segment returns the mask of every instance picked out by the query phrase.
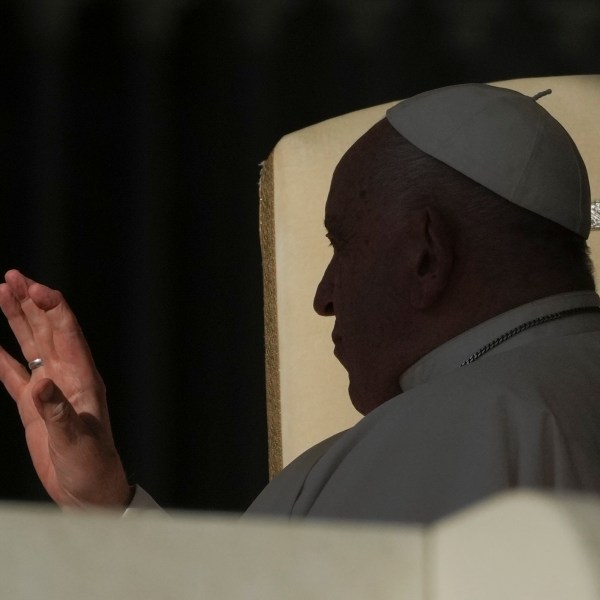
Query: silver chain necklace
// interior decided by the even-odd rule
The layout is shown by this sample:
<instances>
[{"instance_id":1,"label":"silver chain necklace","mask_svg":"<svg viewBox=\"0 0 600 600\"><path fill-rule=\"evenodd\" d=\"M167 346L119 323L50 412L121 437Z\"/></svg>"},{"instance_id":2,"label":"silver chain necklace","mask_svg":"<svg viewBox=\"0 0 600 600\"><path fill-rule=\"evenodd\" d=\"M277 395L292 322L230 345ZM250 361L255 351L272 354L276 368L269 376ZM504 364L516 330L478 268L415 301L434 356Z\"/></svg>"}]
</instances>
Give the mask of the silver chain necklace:
<instances>
[{"instance_id":1,"label":"silver chain necklace","mask_svg":"<svg viewBox=\"0 0 600 600\"><path fill-rule=\"evenodd\" d=\"M461 363L460 368L472 363L493 349L522 332L547 322L556 320L564 317L587 312L600 312L600 307L594 306L592 307L580 307L553 313L536 318L526 322L508 331L482 347Z\"/></svg>"}]
</instances>

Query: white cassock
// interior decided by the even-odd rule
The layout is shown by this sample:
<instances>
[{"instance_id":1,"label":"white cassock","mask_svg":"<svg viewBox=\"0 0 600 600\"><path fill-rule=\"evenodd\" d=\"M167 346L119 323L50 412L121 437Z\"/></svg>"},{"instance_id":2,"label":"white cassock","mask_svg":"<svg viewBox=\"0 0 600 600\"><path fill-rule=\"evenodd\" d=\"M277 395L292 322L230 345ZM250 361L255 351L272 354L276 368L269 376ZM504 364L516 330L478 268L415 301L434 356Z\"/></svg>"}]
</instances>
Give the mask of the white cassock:
<instances>
[{"instance_id":1,"label":"white cassock","mask_svg":"<svg viewBox=\"0 0 600 600\"><path fill-rule=\"evenodd\" d=\"M248 510L247 515L269 514L295 518L335 518L414 522L430 522L506 488L525 487L600 492L600 312L567 313L539 325L539 318L583 307L598 307L600 298L593 292L574 292L545 298L504 313L450 340L415 363L400 379L403 392L368 414L356 426L313 447L290 464L262 492ZM514 334L466 366L460 366L465 360L510 331ZM511 331L526 324L524 331Z\"/></svg>"}]
</instances>

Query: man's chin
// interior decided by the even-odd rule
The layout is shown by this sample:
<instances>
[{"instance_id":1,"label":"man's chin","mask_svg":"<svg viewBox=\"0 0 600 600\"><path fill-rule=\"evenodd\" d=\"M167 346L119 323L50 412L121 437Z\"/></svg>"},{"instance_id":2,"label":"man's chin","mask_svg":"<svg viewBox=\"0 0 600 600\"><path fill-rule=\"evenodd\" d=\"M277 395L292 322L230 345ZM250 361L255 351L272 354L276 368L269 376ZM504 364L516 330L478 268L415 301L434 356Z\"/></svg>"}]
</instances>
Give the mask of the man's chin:
<instances>
[{"instance_id":1,"label":"man's chin","mask_svg":"<svg viewBox=\"0 0 600 600\"><path fill-rule=\"evenodd\" d=\"M372 398L370 398L361 390L357 390L355 385L354 387L351 380L348 387L348 393L352 404L357 411L364 416L376 407L372 405Z\"/></svg>"},{"instance_id":2,"label":"man's chin","mask_svg":"<svg viewBox=\"0 0 600 600\"><path fill-rule=\"evenodd\" d=\"M364 416L399 394L403 391L399 388L392 393L377 395L371 390L365 390L354 385L350 379L348 389L348 393L351 401L355 409Z\"/></svg>"}]
</instances>

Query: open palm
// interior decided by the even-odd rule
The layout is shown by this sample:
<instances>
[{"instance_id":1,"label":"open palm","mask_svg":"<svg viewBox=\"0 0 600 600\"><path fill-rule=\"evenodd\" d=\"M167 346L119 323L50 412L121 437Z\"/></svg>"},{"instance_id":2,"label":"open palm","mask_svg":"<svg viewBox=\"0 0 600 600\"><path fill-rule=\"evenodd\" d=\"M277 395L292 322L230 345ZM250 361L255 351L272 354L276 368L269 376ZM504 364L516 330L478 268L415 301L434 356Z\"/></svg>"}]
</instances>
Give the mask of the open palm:
<instances>
[{"instance_id":1,"label":"open palm","mask_svg":"<svg viewBox=\"0 0 600 600\"><path fill-rule=\"evenodd\" d=\"M0 379L16 403L24 427L29 451L36 471L47 492L54 501L63 506L122 506L128 503L130 492L121 462L114 445L106 403L105 388L76 319L60 292L30 280L13 269L4 276L6 283L0 284L0 307L5 315L27 362L41 357L44 364L30 372L21 364L0 347Z\"/></svg>"}]
</instances>

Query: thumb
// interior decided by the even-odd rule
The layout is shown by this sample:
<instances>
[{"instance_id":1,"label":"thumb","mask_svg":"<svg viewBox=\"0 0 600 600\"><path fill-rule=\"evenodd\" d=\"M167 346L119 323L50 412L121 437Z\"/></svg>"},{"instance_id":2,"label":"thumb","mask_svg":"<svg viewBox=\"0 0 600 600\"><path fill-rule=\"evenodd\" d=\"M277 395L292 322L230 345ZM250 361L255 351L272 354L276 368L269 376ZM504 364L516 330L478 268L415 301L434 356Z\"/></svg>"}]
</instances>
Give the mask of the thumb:
<instances>
[{"instance_id":1,"label":"thumb","mask_svg":"<svg viewBox=\"0 0 600 600\"><path fill-rule=\"evenodd\" d=\"M53 443L56 448L71 443L77 435L79 422L79 418L74 409L58 387L49 379L44 379L37 383L32 392L32 397L39 414L45 423L48 433L49 438Z\"/></svg>"}]
</instances>

